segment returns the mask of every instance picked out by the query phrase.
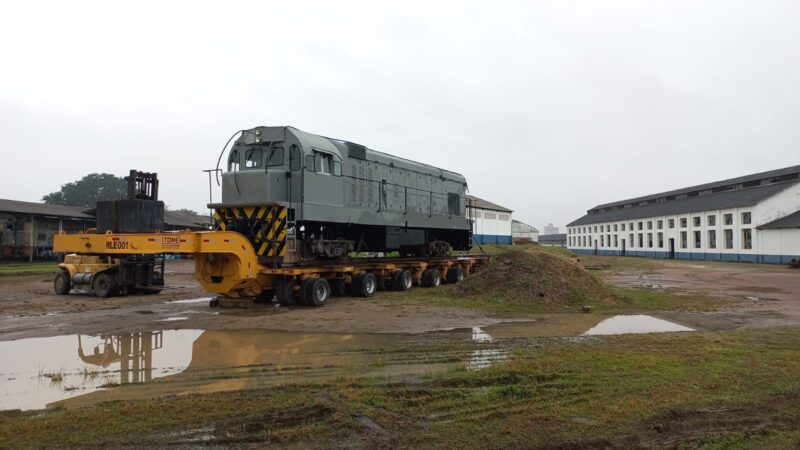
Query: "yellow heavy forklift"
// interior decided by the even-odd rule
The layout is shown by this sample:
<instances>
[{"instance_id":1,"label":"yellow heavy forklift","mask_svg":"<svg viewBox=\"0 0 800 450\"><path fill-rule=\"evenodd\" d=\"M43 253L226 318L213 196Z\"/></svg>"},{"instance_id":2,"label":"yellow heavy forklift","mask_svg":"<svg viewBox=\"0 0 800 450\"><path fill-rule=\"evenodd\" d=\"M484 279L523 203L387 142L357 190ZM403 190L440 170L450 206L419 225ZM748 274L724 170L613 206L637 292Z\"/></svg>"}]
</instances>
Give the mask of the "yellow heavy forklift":
<instances>
[{"instance_id":1,"label":"yellow heavy forklift","mask_svg":"<svg viewBox=\"0 0 800 450\"><path fill-rule=\"evenodd\" d=\"M115 295L127 295L135 293L154 294L160 292L164 285L164 253L116 254L116 250L123 250L128 248L130 242L112 234L123 231L133 233L144 233L160 231L163 227L163 202L158 201L158 183L157 174L132 170L127 178L128 184L128 199L98 202L96 210L97 229L89 230L89 234L98 234L110 237L102 251L83 246L84 253L66 255L63 263L59 264L60 271L56 276L54 282L54 291L60 295L65 295L74 290L84 292L94 292L100 297L111 297ZM57 242L64 237L56 237Z\"/></svg>"}]
</instances>

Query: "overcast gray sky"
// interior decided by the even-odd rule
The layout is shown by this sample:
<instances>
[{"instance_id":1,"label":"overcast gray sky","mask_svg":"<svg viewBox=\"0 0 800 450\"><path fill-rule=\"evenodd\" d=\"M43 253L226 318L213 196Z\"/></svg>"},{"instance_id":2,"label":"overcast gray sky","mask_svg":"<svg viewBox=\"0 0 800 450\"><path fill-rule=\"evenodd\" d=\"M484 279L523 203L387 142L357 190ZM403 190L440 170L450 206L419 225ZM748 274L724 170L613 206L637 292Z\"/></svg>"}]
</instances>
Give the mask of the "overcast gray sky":
<instances>
[{"instance_id":1,"label":"overcast gray sky","mask_svg":"<svg viewBox=\"0 0 800 450\"><path fill-rule=\"evenodd\" d=\"M203 210L207 202L207 179L200 170L213 167L223 144L235 130L260 125L291 125L310 132L357 142L372 148L460 172L467 177L471 193L515 210L515 217L540 228L549 221L562 227L596 204L800 163L800 1L571 1L516 2L155 2L6 2L0 15L0 197L33 201L92 171L123 175L131 168L159 172L162 198L170 207Z\"/></svg>"}]
</instances>

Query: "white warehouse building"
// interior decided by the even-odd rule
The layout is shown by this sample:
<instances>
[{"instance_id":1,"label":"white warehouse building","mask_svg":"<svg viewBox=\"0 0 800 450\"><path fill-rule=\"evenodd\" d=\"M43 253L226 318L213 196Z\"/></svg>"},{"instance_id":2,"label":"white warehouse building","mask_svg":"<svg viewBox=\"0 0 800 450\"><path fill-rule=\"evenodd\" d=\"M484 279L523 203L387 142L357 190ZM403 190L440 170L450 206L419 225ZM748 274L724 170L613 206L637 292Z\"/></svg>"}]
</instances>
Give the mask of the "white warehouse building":
<instances>
[{"instance_id":1,"label":"white warehouse building","mask_svg":"<svg viewBox=\"0 0 800 450\"><path fill-rule=\"evenodd\" d=\"M793 259L800 259L800 166L785 168L597 206L587 211L586 215L568 224L567 247L578 253L701 260L740 261L771 263L786 263Z\"/></svg>"},{"instance_id":2,"label":"white warehouse building","mask_svg":"<svg viewBox=\"0 0 800 450\"><path fill-rule=\"evenodd\" d=\"M512 244L512 210L471 195L467 195L468 204L467 215L473 222L473 240L479 244L489 243L496 244Z\"/></svg>"}]
</instances>

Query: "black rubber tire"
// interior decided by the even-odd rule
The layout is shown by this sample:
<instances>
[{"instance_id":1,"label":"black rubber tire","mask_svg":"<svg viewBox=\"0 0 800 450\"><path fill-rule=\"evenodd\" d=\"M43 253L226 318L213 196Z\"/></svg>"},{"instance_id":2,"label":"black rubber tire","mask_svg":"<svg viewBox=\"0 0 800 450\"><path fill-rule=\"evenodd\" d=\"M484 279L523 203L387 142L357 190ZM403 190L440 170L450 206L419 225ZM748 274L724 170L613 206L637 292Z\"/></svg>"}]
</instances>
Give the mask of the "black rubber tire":
<instances>
[{"instance_id":1,"label":"black rubber tire","mask_svg":"<svg viewBox=\"0 0 800 450\"><path fill-rule=\"evenodd\" d=\"M93 289L97 295L102 298L107 298L111 297L116 293L117 287L116 282L112 276L107 273L100 273L95 275L92 283L93 285Z\"/></svg>"},{"instance_id":2,"label":"black rubber tire","mask_svg":"<svg viewBox=\"0 0 800 450\"><path fill-rule=\"evenodd\" d=\"M424 287L433 288L440 286L441 280L439 270L435 268L427 269L423 272L422 277L422 283Z\"/></svg>"},{"instance_id":3,"label":"black rubber tire","mask_svg":"<svg viewBox=\"0 0 800 450\"><path fill-rule=\"evenodd\" d=\"M255 299L255 303L271 303L276 293L276 289L264 289Z\"/></svg>"},{"instance_id":4,"label":"black rubber tire","mask_svg":"<svg viewBox=\"0 0 800 450\"><path fill-rule=\"evenodd\" d=\"M57 295L67 295L70 291L72 287L71 279L69 273L65 270L61 270L60 273L55 276L54 283L54 290Z\"/></svg>"},{"instance_id":5,"label":"black rubber tire","mask_svg":"<svg viewBox=\"0 0 800 450\"><path fill-rule=\"evenodd\" d=\"M329 284L325 278L316 278L311 284L307 294L306 305L311 306L320 307L325 305L328 301L331 294L331 290Z\"/></svg>"},{"instance_id":6,"label":"black rubber tire","mask_svg":"<svg viewBox=\"0 0 800 450\"><path fill-rule=\"evenodd\" d=\"M371 297L377 289L377 281L376 276L370 273L365 273L354 278L351 288L355 296L366 298Z\"/></svg>"},{"instance_id":7,"label":"black rubber tire","mask_svg":"<svg viewBox=\"0 0 800 450\"><path fill-rule=\"evenodd\" d=\"M343 279L334 279L329 282L331 289L332 295L342 297L344 297L348 295L347 289L347 285Z\"/></svg>"},{"instance_id":8,"label":"black rubber tire","mask_svg":"<svg viewBox=\"0 0 800 450\"><path fill-rule=\"evenodd\" d=\"M381 275L376 277L377 283L377 290L382 291L387 291L391 290L392 280L391 276Z\"/></svg>"},{"instance_id":9,"label":"black rubber tire","mask_svg":"<svg viewBox=\"0 0 800 450\"><path fill-rule=\"evenodd\" d=\"M315 278L310 278L303 281L301 285L300 293L299 304L307 306L313 306L310 299L311 291L313 285L316 280Z\"/></svg>"},{"instance_id":10,"label":"black rubber tire","mask_svg":"<svg viewBox=\"0 0 800 450\"><path fill-rule=\"evenodd\" d=\"M462 266L454 266L449 269L446 275L446 282L449 284L453 284L463 280L465 276Z\"/></svg>"},{"instance_id":11,"label":"black rubber tire","mask_svg":"<svg viewBox=\"0 0 800 450\"><path fill-rule=\"evenodd\" d=\"M278 302L283 305L291 305L295 304L295 300L293 294L293 289L295 285L295 281L286 279L279 282L276 289L276 294Z\"/></svg>"},{"instance_id":12,"label":"black rubber tire","mask_svg":"<svg viewBox=\"0 0 800 450\"><path fill-rule=\"evenodd\" d=\"M406 291L412 289L414 282L412 273L408 270L400 270L393 273L393 289L397 291Z\"/></svg>"}]
</instances>

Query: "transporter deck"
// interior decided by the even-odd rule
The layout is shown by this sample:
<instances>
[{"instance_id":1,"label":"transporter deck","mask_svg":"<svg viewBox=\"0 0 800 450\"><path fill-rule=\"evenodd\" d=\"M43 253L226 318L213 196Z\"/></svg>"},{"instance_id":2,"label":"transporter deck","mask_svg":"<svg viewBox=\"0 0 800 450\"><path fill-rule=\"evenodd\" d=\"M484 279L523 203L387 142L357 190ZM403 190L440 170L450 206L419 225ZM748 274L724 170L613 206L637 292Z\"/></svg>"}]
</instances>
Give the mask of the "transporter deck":
<instances>
[{"instance_id":1,"label":"transporter deck","mask_svg":"<svg viewBox=\"0 0 800 450\"><path fill-rule=\"evenodd\" d=\"M110 259L102 269L93 271L91 277L87 277L81 267L62 268L61 279L80 277L81 281L93 287L96 280L108 281L101 274L108 274L120 269L112 261L121 260L130 255L179 254L193 255L195 261L195 276L206 291L220 295L225 298L255 301L271 301L275 298L282 304L324 305L331 295L350 295L368 297L378 290L408 290L415 286L436 287L443 283L456 283L490 259L487 255L462 255L431 257L352 258L332 260L304 261L273 267L262 264L252 244L245 236L233 231L212 231L202 232L182 231L178 232L82 234L59 234L54 239L54 251ZM113 287L104 286L104 290L113 294Z\"/></svg>"}]
</instances>

